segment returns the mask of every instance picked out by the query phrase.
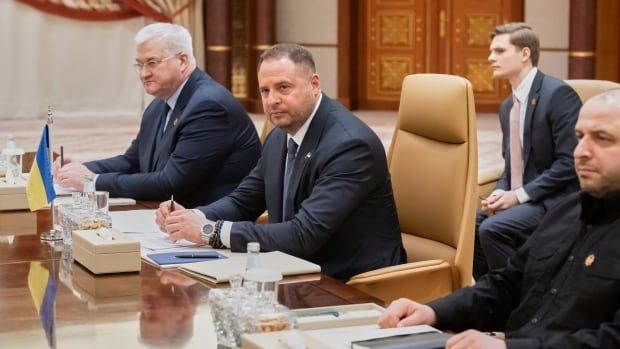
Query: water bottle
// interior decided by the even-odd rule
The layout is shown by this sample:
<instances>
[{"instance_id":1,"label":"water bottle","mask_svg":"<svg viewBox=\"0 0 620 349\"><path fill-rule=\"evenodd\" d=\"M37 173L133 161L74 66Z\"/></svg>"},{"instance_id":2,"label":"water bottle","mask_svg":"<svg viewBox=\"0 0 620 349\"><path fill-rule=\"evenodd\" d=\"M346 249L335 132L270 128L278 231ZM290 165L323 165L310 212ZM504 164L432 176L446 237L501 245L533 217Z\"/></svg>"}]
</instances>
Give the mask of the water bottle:
<instances>
[{"instance_id":1,"label":"water bottle","mask_svg":"<svg viewBox=\"0 0 620 349\"><path fill-rule=\"evenodd\" d=\"M259 267L260 245L258 242L249 242L247 245L246 271L255 268Z\"/></svg>"}]
</instances>

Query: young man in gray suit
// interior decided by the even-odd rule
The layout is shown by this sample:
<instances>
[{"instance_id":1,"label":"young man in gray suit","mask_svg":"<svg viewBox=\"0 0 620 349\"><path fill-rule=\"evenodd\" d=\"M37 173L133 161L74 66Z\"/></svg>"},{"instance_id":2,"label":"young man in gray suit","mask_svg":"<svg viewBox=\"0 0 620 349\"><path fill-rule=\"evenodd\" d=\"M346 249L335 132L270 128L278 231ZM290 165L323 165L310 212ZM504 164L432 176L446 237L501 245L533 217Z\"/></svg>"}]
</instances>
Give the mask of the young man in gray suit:
<instances>
[{"instance_id":1,"label":"young man in gray suit","mask_svg":"<svg viewBox=\"0 0 620 349\"><path fill-rule=\"evenodd\" d=\"M477 279L491 270L504 267L507 261L528 238L548 209L567 194L579 188L573 165L572 153L577 142L573 132L581 102L575 91L563 81L544 74L537 69L539 54L539 39L530 26L524 23L509 23L496 27L492 32L489 58L494 78L507 79L512 87L513 93L501 105L499 115L503 138L502 150L505 163L504 172L490 196L482 200L481 210L477 215L474 260L474 277Z\"/></svg>"},{"instance_id":2,"label":"young man in gray suit","mask_svg":"<svg viewBox=\"0 0 620 349\"><path fill-rule=\"evenodd\" d=\"M192 49L192 38L186 29L178 25L163 23L155 23L142 28L136 35L137 54L135 66L145 91L156 98L149 105L144 112L138 134L124 154L101 160L82 164L70 157L65 157L65 164L61 169L59 160L54 164L56 180L62 185L82 190L84 174L94 173L96 190L109 191L111 196L129 197L140 200L164 201L174 194L175 199L184 204L193 206L210 203L230 193L255 165L260 155L261 147L255 127L241 105L232 94L197 67Z\"/></svg>"},{"instance_id":3,"label":"young man in gray suit","mask_svg":"<svg viewBox=\"0 0 620 349\"><path fill-rule=\"evenodd\" d=\"M232 251L244 251L248 242L258 241L263 251L279 250L308 260L321 265L323 273L344 281L356 274L383 267L403 263L405 259L384 148L375 133L365 124L342 106L321 92L319 79L312 56L305 48L294 44L279 44L265 51L259 62L258 83L266 116L276 127L266 139L259 163L232 194L210 205L193 210L178 209L169 213L169 202L162 203L157 213L157 222L163 231L168 232L173 240L184 239L196 242L205 242L214 247L230 247ZM266 209L269 214L269 224L253 223Z\"/></svg>"}]
</instances>

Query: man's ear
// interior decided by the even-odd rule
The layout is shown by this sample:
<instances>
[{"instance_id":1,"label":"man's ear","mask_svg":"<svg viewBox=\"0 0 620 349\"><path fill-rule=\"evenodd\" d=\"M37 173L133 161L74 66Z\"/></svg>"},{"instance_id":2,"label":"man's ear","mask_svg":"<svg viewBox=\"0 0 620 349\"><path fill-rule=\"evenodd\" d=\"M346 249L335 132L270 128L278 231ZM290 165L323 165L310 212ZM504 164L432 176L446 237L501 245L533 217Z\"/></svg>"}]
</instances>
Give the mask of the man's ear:
<instances>
[{"instance_id":1,"label":"man's ear","mask_svg":"<svg viewBox=\"0 0 620 349\"><path fill-rule=\"evenodd\" d=\"M531 49L528 47L524 47L523 49L522 47L523 60L524 62L531 59Z\"/></svg>"},{"instance_id":2,"label":"man's ear","mask_svg":"<svg viewBox=\"0 0 620 349\"><path fill-rule=\"evenodd\" d=\"M317 97L320 92L320 79L318 74L314 73L310 78L310 83L314 92L315 92L315 97Z\"/></svg>"},{"instance_id":3,"label":"man's ear","mask_svg":"<svg viewBox=\"0 0 620 349\"><path fill-rule=\"evenodd\" d=\"M187 70L189 66L189 59L188 55L184 52L182 53L181 53L179 57L181 64L181 71L184 72L185 72L186 68Z\"/></svg>"}]
</instances>

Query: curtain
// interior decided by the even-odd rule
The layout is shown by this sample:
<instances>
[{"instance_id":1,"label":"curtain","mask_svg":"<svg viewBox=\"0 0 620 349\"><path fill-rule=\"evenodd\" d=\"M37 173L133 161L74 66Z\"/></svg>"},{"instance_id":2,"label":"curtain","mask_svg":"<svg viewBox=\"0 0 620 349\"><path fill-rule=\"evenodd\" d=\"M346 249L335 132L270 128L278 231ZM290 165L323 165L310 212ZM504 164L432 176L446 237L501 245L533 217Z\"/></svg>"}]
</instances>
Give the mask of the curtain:
<instances>
[{"instance_id":1,"label":"curtain","mask_svg":"<svg viewBox=\"0 0 620 349\"><path fill-rule=\"evenodd\" d=\"M3 49L0 61L0 119L27 119L44 118L49 104L57 116L125 116L140 117L146 100L137 75L132 65L135 55L134 35L145 23L144 17L113 21L95 22L69 19L37 11L19 2L1 0L0 5L0 45Z\"/></svg>"}]
</instances>

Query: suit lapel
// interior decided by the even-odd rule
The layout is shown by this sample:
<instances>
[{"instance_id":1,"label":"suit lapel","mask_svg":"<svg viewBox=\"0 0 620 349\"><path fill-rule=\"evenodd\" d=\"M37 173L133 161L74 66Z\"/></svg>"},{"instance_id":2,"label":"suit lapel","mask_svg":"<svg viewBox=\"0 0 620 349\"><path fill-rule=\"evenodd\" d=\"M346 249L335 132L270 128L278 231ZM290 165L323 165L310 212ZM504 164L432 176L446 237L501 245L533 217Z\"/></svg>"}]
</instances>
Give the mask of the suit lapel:
<instances>
[{"instance_id":1,"label":"suit lapel","mask_svg":"<svg viewBox=\"0 0 620 349\"><path fill-rule=\"evenodd\" d=\"M282 190L283 184L284 166L286 159L286 132L282 129L274 129L273 133L269 136L269 141L263 149L263 163L265 187L265 196L266 204L269 214L269 218L270 222L281 222L283 217L282 206Z\"/></svg>"},{"instance_id":2,"label":"suit lapel","mask_svg":"<svg viewBox=\"0 0 620 349\"><path fill-rule=\"evenodd\" d=\"M154 152L152 166L153 171L157 169L159 163L163 163L167 160L173 137L177 126L181 120L180 120L183 115L183 112L190 98L197 87L197 79L202 73L198 68L193 71L184 87L183 88L175 105L175 107L170 114L170 118L166 127L164 134L156 145Z\"/></svg>"},{"instance_id":3,"label":"suit lapel","mask_svg":"<svg viewBox=\"0 0 620 349\"><path fill-rule=\"evenodd\" d=\"M330 100L325 94L322 97L321 103L310 125L297 154L288 192L288 198L286 198L286 209L292 211L287 213L290 218L294 215L294 199L297 192L300 181L306 169L306 168L319 144L327 120L330 102Z\"/></svg>"},{"instance_id":4,"label":"suit lapel","mask_svg":"<svg viewBox=\"0 0 620 349\"><path fill-rule=\"evenodd\" d=\"M163 141L163 139L158 139L160 130L161 120L162 115L165 109L165 101L158 99L158 106L153 108L156 110L155 115L152 119L152 123L147 139L146 137L147 143L145 145L148 150L148 157L149 171L151 171L155 168L157 150Z\"/></svg>"},{"instance_id":5,"label":"suit lapel","mask_svg":"<svg viewBox=\"0 0 620 349\"><path fill-rule=\"evenodd\" d=\"M523 163L525 168L529 158L531 148L532 140L532 129L534 113L539 101L540 91L542 84L544 74L538 71L536 75L532 84L528 98L526 107L526 111L524 123L523 146Z\"/></svg>"}]
</instances>

